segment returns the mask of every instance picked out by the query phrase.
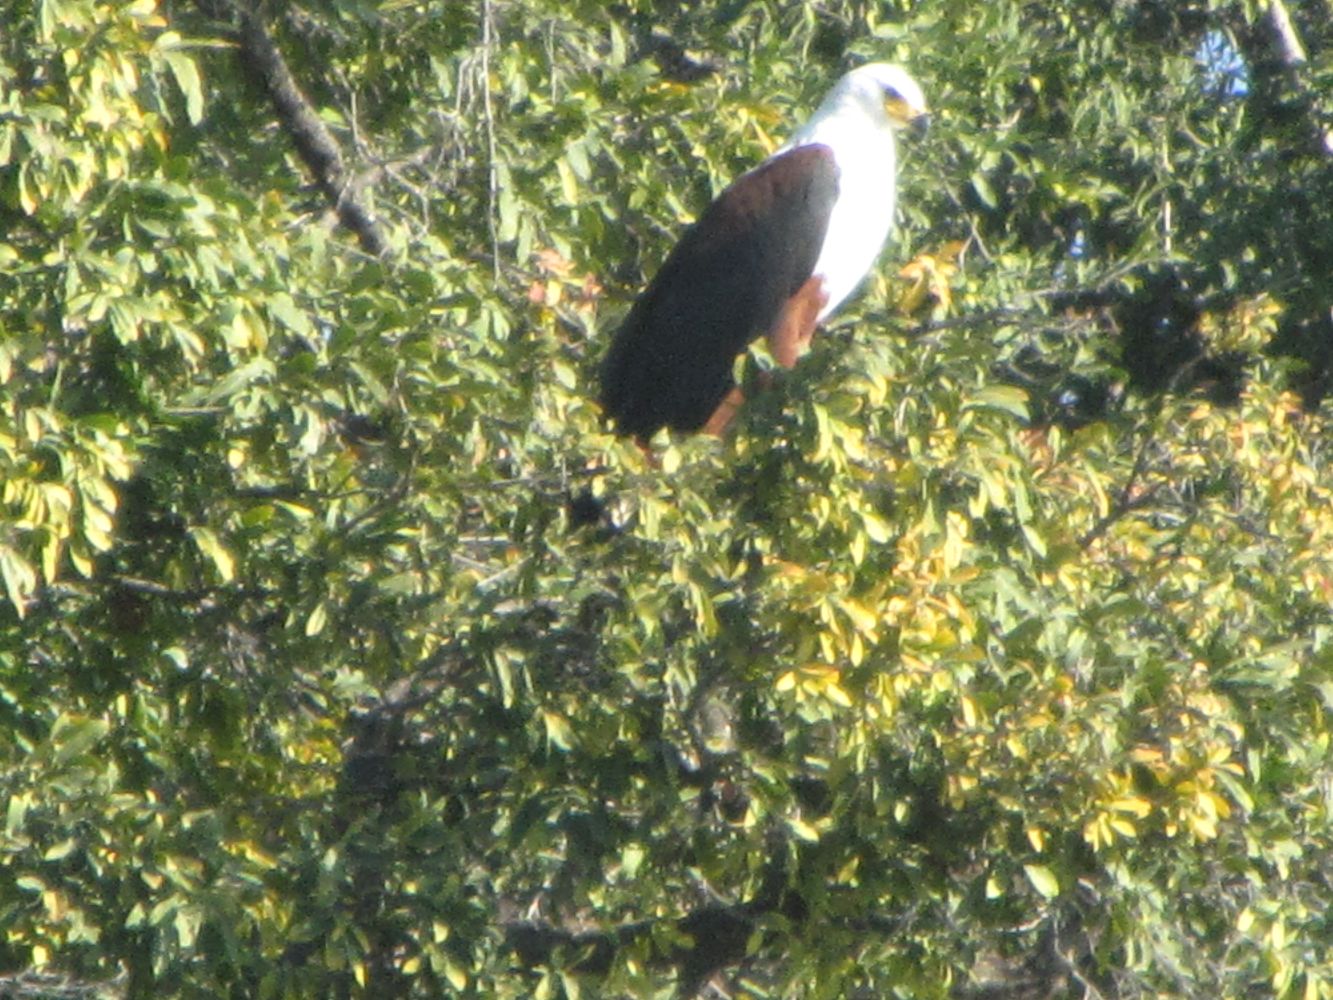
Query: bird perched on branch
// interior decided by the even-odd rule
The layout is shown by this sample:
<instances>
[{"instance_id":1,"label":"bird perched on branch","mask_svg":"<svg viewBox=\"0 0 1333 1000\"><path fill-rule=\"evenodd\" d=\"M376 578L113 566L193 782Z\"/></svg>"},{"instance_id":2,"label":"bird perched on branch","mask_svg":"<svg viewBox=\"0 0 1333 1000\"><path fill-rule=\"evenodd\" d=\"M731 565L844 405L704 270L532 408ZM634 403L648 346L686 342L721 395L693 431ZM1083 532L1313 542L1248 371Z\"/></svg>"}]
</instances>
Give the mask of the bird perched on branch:
<instances>
[{"instance_id":1,"label":"bird perched on branch","mask_svg":"<svg viewBox=\"0 0 1333 1000\"><path fill-rule=\"evenodd\" d=\"M721 433L743 399L731 373L736 358L756 336L765 335L776 363L789 369L808 345L815 329L854 290L874 264L888 236L896 206L896 131L909 125L923 131L929 120L920 86L899 66L878 63L861 66L841 78L805 125L763 163L734 181L681 237L616 334L601 369L601 404L620 432L646 440L661 428Z\"/></svg>"}]
</instances>

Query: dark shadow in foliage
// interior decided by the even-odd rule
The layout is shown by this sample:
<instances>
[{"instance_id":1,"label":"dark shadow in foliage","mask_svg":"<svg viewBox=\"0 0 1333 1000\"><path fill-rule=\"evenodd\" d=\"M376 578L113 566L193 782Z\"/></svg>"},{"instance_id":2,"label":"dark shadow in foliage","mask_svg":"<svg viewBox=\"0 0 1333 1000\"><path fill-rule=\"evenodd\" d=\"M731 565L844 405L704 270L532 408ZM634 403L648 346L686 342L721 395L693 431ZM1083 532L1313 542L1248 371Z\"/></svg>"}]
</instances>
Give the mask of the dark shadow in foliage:
<instances>
[{"instance_id":1,"label":"dark shadow in foliage","mask_svg":"<svg viewBox=\"0 0 1333 1000\"><path fill-rule=\"evenodd\" d=\"M1234 405L1243 389L1248 358L1238 353L1209 354L1197 325L1204 311L1225 309L1227 304L1220 300L1205 301L1193 292L1191 279L1174 268L1142 272L1133 288L1121 286L1077 291L1051 296L1052 309L1102 313L1110 322L1119 337L1120 367L1127 373L1131 390L1150 395L1167 391L1200 393L1218 405ZM1111 401L1111 387L1079 384L1072 372L1054 379L1029 358L1024 363L1039 380L1050 386L1046 394L1056 410L1069 409L1096 412L1099 400Z\"/></svg>"},{"instance_id":2,"label":"dark shadow in foliage","mask_svg":"<svg viewBox=\"0 0 1333 1000\"><path fill-rule=\"evenodd\" d=\"M606 540L619 533L620 529L614 522L608 509L605 500L597 496L589 486L576 491L570 491L565 494L565 511L568 528L572 531L583 529L596 529L596 535L599 539Z\"/></svg>"},{"instance_id":3,"label":"dark shadow in foliage","mask_svg":"<svg viewBox=\"0 0 1333 1000\"><path fill-rule=\"evenodd\" d=\"M1174 269L1146 275L1141 286L1132 293L1116 296L1109 305L1121 337L1122 363L1134 387L1149 394L1171 389L1202 392L1215 403L1228 406L1237 402L1244 383L1244 357L1233 354L1209 355L1197 329L1204 305L1192 290L1190 280Z\"/></svg>"},{"instance_id":4,"label":"dark shadow in foliage","mask_svg":"<svg viewBox=\"0 0 1333 1000\"><path fill-rule=\"evenodd\" d=\"M1300 370L1292 374L1292 387L1301 395L1303 404L1310 409L1317 408L1333 389L1333 312L1283 323L1270 346L1271 354L1291 358L1300 363Z\"/></svg>"},{"instance_id":5,"label":"dark shadow in foliage","mask_svg":"<svg viewBox=\"0 0 1333 1000\"><path fill-rule=\"evenodd\" d=\"M1123 393L1110 374L1089 375L1071 371L1046 359L1041 350L1034 345L1020 349L1013 361L991 372L996 382L1016 386L1028 393L1030 426L1037 427L1058 426L1066 430L1075 430L1108 417L1121 404Z\"/></svg>"},{"instance_id":6,"label":"dark shadow in foliage","mask_svg":"<svg viewBox=\"0 0 1333 1000\"><path fill-rule=\"evenodd\" d=\"M653 968L674 968L679 978L678 997L694 997L714 973L742 961L749 952L749 941L767 916L779 916L797 924L805 917L806 907L799 895L787 888L787 873L780 836L776 834L762 882L753 899L736 905L712 904L703 906L674 921L674 931L686 941L648 960ZM523 965L534 968L555 964L582 974L606 975L622 951L650 938L662 922L645 919L603 931L577 932L537 921L514 921L505 928L505 943Z\"/></svg>"}]
</instances>

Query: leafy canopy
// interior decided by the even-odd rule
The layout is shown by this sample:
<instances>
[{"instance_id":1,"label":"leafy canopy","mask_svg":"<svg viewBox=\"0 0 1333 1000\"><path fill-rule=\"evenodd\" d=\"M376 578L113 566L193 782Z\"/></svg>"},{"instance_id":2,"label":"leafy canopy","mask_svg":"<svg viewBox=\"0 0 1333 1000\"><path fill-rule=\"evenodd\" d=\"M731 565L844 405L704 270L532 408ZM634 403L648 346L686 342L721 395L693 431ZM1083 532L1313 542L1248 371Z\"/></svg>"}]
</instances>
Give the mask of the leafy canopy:
<instances>
[{"instance_id":1,"label":"leafy canopy","mask_svg":"<svg viewBox=\"0 0 1333 1000\"><path fill-rule=\"evenodd\" d=\"M648 4L351 2L249 6L9 0L0 51L0 799L0 969L7 987L115 995L672 996L704 985L746 996L1207 995L1333 996L1328 927L1333 479L1326 453L1333 172L1315 140L1332 115L1333 32L1319 2L1143 1ZM793 373L752 397L731 437L655 441L652 458L606 433L591 400L596 360L632 296L710 195L775 146L843 69L869 58L908 63L935 105L933 137L904 149L902 226L881 270ZM372 257L337 219L245 45L241 17L256 17L343 158L341 163L391 250ZM1305 41L1306 63L1285 62L1273 10ZM743 364L751 389L768 361L759 348Z\"/></svg>"}]
</instances>

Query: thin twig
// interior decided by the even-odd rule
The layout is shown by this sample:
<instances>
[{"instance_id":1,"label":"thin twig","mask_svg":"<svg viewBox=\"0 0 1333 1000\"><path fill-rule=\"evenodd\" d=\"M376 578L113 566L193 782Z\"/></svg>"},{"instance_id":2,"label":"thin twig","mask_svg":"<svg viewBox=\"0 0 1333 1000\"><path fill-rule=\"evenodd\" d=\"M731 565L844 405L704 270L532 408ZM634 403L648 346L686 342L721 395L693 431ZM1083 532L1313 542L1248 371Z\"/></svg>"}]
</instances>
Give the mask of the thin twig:
<instances>
[{"instance_id":1,"label":"thin twig","mask_svg":"<svg viewBox=\"0 0 1333 1000\"><path fill-rule=\"evenodd\" d=\"M994 263L994 259L988 250L975 224L973 214L966 211L961 201L951 188L946 185L943 190L947 198L965 219L969 228L969 242L975 243L983 258L989 263Z\"/></svg>"},{"instance_id":2,"label":"thin twig","mask_svg":"<svg viewBox=\"0 0 1333 1000\"><path fill-rule=\"evenodd\" d=\"M481 69L484 118L488 152L488 204L487 221L491 244L493 273L496 284L500 282L500 255L497 222L498 164L490 79L490 57L493 29L493 10L491 0L483 0L482 11L482 36Z\"/></svg>"},{"instance_id":3,"label":"thin twig","mask_svg":"<svg viewBox=\"0 0 1333 1000\"><path fill-rule=\"evenodd\" d=\"M1201 355L1191 359L1175 372L1165 388L1157 397L1147 420L1143 439L1140 443L1132 466L1115 502L1104 516L1097 521L1080 539L1080 547L1085 548L1094 540L1102 535L1110 526L1130 512L1146 505L1156 497L1158 489L1154 487L1136 498L1132 495L1136 484L1146 468L1149 449L1157 441L1158 422L1165 409L1165 402L1182 383L1188 374L1192 373L1202 359Z\"/></svg>"},{"instance_id":4,"label":"thin twig","mask_svg":"<svg viewBox=\"0 0 1333 1000\"><path fill-rule=\"evenodd\" d=\"M1030 317L1041 314L1026 309L1005 307L983 312L966 314L937 320L927 320L912 329L911 334L915 336L925 335L948 329L983 325L997 321Z\"/></svg>"}]
</instances>

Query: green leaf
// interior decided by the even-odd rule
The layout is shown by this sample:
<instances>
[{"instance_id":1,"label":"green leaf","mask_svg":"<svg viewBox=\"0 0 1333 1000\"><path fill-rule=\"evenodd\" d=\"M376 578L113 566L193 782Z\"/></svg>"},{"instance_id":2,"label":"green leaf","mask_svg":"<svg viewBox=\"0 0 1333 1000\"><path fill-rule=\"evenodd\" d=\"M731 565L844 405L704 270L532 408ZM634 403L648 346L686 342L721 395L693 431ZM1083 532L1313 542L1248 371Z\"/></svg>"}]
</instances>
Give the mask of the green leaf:
<instances>
[{"instance_id":1,"label":"green leaf","mask_svg":"<svg viewBox=\"0 0 1333 1000\"><path fill-rule=\"evenodd\" d=\"M75 838L71 837L65 839L50 847L42 853L42 860L47 862L60 861L72 854L79 847L79 843Z\"/></svg>"},{"instance_id":2,"label":"green leaf","mask_svg":"<svg viewBox=\"0 0 1333 1000\"><path fill-rule=\"evenodd\" d=\"M1045 898L1052 899L1059 895L1060 890L1059 881L1048 866L1036 864L1025 864L1023 867L1029 881L1036 890Z\"/></svg>"},{"instance_id":3,"label":"green leaf","mask_svg":"<svg viewBox=\"0 0 1333 1000\"><path fill-rule=\"evenodd\" d=\"M190 534L201 554L210 561L222 582L229 583L234 580L236 573L236 564L234 558L212 529L200 526L189 529Z\"/></svg>"},{"instance_id":4,"label":"green leaf","mask_svg":"<svg viewBox=\"0 0 1333 1000\"><path fill-rule=\"evenodd\" d=\"M271 315L290 331L308 339L313 339L316 333L308 315L298 307L290 295L280 292L269 296L265 304Z\"/></svg>"},{"instance_id":5,"label":"green leaf","mask_svg":"<svg viewBox=\"0 0 1333 1000\"><path fill-rule=\"evenodd\" d=\"M819 831L811 825L798 817L789 817L787 821L788 828L801 840L812 843L817 842L821 839Z\"/></svg>"},{"instance_id":6,"label":"green leaf","mask_svg":"<svg viewBox=\"0 0 1333 1000\"><path fill-rule=\"evenodd\" d=\"M0 545L0 576L3 580L7 596L17 615L22 619L26 613L27 605L36 588L37 578L35 569L23 556L8 546Z\"/></svg>"},{"instance_id":7,"label":"green leaf","mask_svg":"<svg viewBox=\"0 0 1333 1000\"><path fill-rule=\"evenodd\" d=\"M446 957L444 961L444 974L446 979L455 991L461 992L467 989L468 983L468 975L466 969L451 959Z\"/></svg>"},{"instance_id":8,"label":"green leaf","mask_svg":"<svg viewBox=\"0 0 1333 1000\"><path fill-rule=\"evenodd\" d=\"M567 751L573 748L574 742L573 732L568 721L565 716L557 712L543 709L540 713L547 741L553 746L560 750Z\"/></svg>"},{"instance_id":9,"label":"green leaf","mask_svg":"<svg viewBox=\"0 0 1333 1000\"><path fill-rule=\"evenodd\" d=\"M55 721L48 740L54 751L52 759L55 764L62 765L84 755L106 736L111 727L105 720L67 714L63 714Z\"/></svg>"},{"instance_id":10,"label":"green leaf","mask_svg":"<svg viewBox=\"0 0 1333 1000\"><path fill-rule=\"evenodd\" d=\"M981 201L987 208L994 209L999 208L999 201L989 181L981 172L974 172L969 179L972 187Z\"/></svg>"},{"instance_id":11,"label":"green leaf","mask_svg":"<svg viewBox=\"0 0 1333 1000\"><path fill-rule=\"evenodd\" d=\"M965 408L988 408L1007 413L1024 421L1030 420L1027 392L1019 387L1000 384L992 384L984 387L969 396L964 404Z\"/></svg>"},{"instance_id":12,"label":"green leaf","mask_svg":"<svg viewBox=\"0 0 1333 1000\"><path fill-rule=\"evenodd\" d=\"M324 628L327 623L328 613L328 605L326 601L320 601L307 618L304 629L305 635L311 637L318 635Z\"/></svg>"},{"instance_id":13,"label":"green leaf","mask_svg":"<svg viewBox=\"0 0 1333 1000\"><path fill-rule=\"evenodd\" d=\"M173 45L163 47L163 55L177 84L186 100L187 114L191 123L197 125L202 121L204 104L203 87L197 64L191 55L182 49Z\"/></svg>"}]
</instances>

